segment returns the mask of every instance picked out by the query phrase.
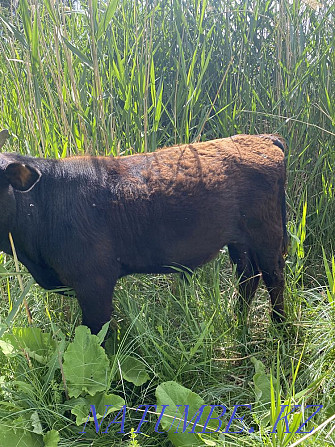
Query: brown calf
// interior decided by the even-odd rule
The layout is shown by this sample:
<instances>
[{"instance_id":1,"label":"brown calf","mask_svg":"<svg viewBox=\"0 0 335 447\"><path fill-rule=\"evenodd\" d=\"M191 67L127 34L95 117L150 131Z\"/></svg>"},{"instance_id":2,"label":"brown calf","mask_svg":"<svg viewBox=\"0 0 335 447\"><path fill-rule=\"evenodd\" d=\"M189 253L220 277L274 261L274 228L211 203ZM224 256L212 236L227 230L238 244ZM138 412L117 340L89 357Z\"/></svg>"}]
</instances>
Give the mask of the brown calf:
<instances>
[{"instance_id":1,"label":"brown calf","mask_svg":"<svg viewBox=\"0 0 335 447\"><path fill-rule=\"evenodd\" d=\"M69 286L75 290L83 313L83 321L95 334L111 316L113 289L118 278L133 273L166 273L175 271L174 265L193 269L213 259L225 244L240 276L240 291L243 298L249 303L255 293L261 273L270 294L273 307L273 318L280 321L283 317L284 263L283 259L286 243L285 210L285 167L282 141L277 136L267 135L237 135L228 138L161 149L153 153L119 157L73 157L59 160L35 158L8 153L0 155L0 249L11 254L8 233L12 233L18 256L41 286L47 289ZM7 136L1 132L0 142Z\"/></svg>"}]
</instances>

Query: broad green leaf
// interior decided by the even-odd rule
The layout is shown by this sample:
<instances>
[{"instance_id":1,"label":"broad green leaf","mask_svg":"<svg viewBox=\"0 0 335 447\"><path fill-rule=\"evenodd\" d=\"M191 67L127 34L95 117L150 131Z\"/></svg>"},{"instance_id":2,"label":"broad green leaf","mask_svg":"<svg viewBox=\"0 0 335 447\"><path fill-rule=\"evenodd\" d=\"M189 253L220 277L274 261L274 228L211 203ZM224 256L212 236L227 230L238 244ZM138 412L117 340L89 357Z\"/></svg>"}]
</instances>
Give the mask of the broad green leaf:
<instances>
[{"instance_id":1,"label":"broad green leaf","mask_svg":"<svg viewBox=\"0 0 335 447\"><path fill-rule=\"evenodd\" d=\"M32 384L27 381L19 380L13 380L8 383L7 382L7 387L15 388L15 389L21 396L24 395L30 397L34 397L36 390Z\"/></svg>"},{"instance_id":2,"label":"broad green leaf","mask_svg":"<svg viewBox=\"0 0 335 447\"><path fill-rule=\"evenodd\" d=\"M43 434L43 430L42 425L40 420L39 415L37 411L34 411L31 415L31 417L30 417L33 428L33 433L39 434Z\"/></svg>"},{"instance_id":3,"label":"broad green leaf","mask_svg":"<svg viewBox=\"0 0 335 447\"><path fill-rule=\"evenodd\" d=\"M20 328L13 328L12 334L7 333L3 336L3 340L0 342L0 346L4 353L8 355L13 355L15 352L23 354L24 350L32 358L33 358L41 363L45 364L56 348L56 343L53 339L51 333L43 333L40 328L28 327L24 327ZM13 348L11 353L11 349L9 345Z\"/></svg>"},{"instance_id":4,"label":"broad green leaf","mask_svg":"<svg viewBox=\"0 0 335 447\"><path fill-rule=\"evenodd\" d=\"M155 75L155 69L154 60L152 56L150 66L150 78L151 96L152 102L155 107L156 105L156 98Z\"/></svg>"},{"instance_id":5,"label":"broad green leaf","mask_svg":"<svg viewBox=\"0 0 335 447\"><path fill-rule=\"evenodd\" d=\"M206 421L211 409L211 405L206 405L203 399L197 394L173 381L169 381L161 384L157 387L155 393L157 400L157 412L162 413L164 406L169 405L165 409L160 422L163 429L168 432L168 437L174 446L204 446L206 437L210 441L217 439L218 434L214 432L221 427L217 420L210 420L205 429L206 432L213 432L210 434L201 434L201 438L198 433L203 430ZM217 413L213 412L211 418L218 418ZM189 406L186 415L185 405ZM196 415L201 415L198 421ZM193 430L196 433L189 433Z\"/></svg>"},{"instance_id":6,"label":"broad green leaf","mask_svg":"<svg viewBox=\"0 0 335 447\"><path fill-rule=\"evenodd\" d=\"M46 7L53 22L56 23L56 19L54 10L52 5L51 4L50 0L43 0Z\"/></svg>"},{"instance_id":7,"label":"broad green leaf","mask_svg":"<svg viewBox=\"0 0 335 447\"><path fill-rule=\"evenodd\" d=\"M163 83L162 79L161 79L158 90L158 99L156 104L154 122L156 131L158 129L158 125L161 117L162 104L163 87Z\"/></svg>"},{"instance_id":8,"label":"broad green leaf","mask_svg":"<svg viewBox=\"0 0 335 447\"><path fill-rule=\"evenodd\" d=\"M14 357L18 354L13 345L10 343L3 340L0 340L0 349L2 350L3 354L9 357Z\"/></svg>"},{"instance_id":9,"label":"broad green leaf","mask_svg":"<svg viewBox=\"0 0 335 447\"><path fill-rule=\"evenodd\" d=\"M264 405L268 405L271 401L271 383L270 374L265 373L265 367L263 363L255 358L256 357L251 357L251 361L254 365L255 369L255 374L253 377L256 400ZM277 380L272 376L273 386L276 388Z\"/></svg>"},{"instance_id":10,"label":"broad green leaf","mask_svg":"<svg viewBox=\"0 0 335 447\"><path fill-rule=\"evenodd\" d=\"M119 0L110 0L107 8L105 13L104 13L102 18L98 26L97 39L98 41L102 35L106 32L108 26L112 19L114 15L119 2Z\"/></svg>"},{"instance_id":11,"label":"broad green leaf","mask_svg":"<svg viewBox=\"0 0 335 447\"><path fill-rule=\"evenodd\" d=\"M25 33L28 43L30 44L32 39L31 18L29 7L27 0L19 0L20 7L21 11L21 15Z\"/></svg>"},{"instance_id":12,"label":"broad green leaf","mask_svg":"<svg viewBox=\"0 0 335 447\"><path fill-rule=\"evenodd\" d=\"M103 325L101 329L97 335L98 339L99 339L99 343L102 344L105 338L109 328L110 324L109 320L108 322Z\"/></svg>"},{"instance_id":13,"label":"broad green leaf","mask_svg":"<svg viewBox=\"0 0 335 447\"><path fill-rule=\"evenodd\" d=\"M96 396L86 396L85 398L81 397L69 401L66 403L72 406L71 411L76 417L76 423L78 426L84 424L87 420L90 413L90 406L94 404L96 413L97 419L101 419L102 417L106 416L111 412L120 410L125 404L124 399L117 395L101 392L94 395ZM89 420L90 421L94 420L91 413ZM106 406L111 405L106 412Z\"/></svg>"},{"instance_id":14,"label":"broad green leaf","mask_svg":"<svg viewBox=\"0 0 335 447\"><path fill-rule=\"evenodd\" d=\"M120 360L119 359L122 377L122 378L127 381L132 383L137 386L140 386L149 380L150 378L147 372L145 364L143 362L132 356L126 356Z\"/></svg>"},{"instance_id":15,"label":"broad green leaf","mask_svg":"<svg viewBox=\"0 0 335 447\"><path fill-rule=\"evenodd\" d=\"M77 397L82 393L88 393L92 396L100 391L104 391L108 388L109 366L109 361L104 350L100 345L99 339L96 335L92 335L89 329L85 326L80 326L76 328L74 340L68 347L64 354L64 358L63 369L68 388L69 397Z\"/></svg>"},{"instance_id":16,"label":"broad green leaf","mask_svg":"<svg viewBox=\"0 0 335 447\"><path fill-rule=\"evenodd\" d=\"M17 30L17 29L13 24L8 22L2 17L0 17L0 19L3 23L8 29L22 45L24 48L28 48L27 40L26 39L24 35L24 34Z\"/></svg>"},{"instance_id":17,"label":"broad green leaf","mask_svg":"<svg viewBox=\"0 0 335 447\"><path fill-rule=\"evenodd\" d=\"M66 345L66 341L64 336L59 330L57 334L61 334L62 339L61 340L57 342L57 345L55 350L52 355L50 355L49 359L46 365L48 369L46 375L45 373L44 380L45 386L47 386L54 377L55 371L60 368L60 359L64 357L63 356L65 349Z\"/></svg>"},{"instance_id":18,"label":"broad green leaf","mask_svg":"<svg viewBox=\"0 0 335 447\"><path fill-rule=\"evenodd\" d=\"M43 439L41 435L32 432L30 422L21 417L15 420L11 419L2 420L0 427L0 446L7 447L43 447Z\"/></svg>"},{"instance_id":19,"label":"broad green leaf","mask_svg":"<svg viewBox=\"0 0 335 447\"><path fill-rule=\"evenodd\" d=\"M53 429L53 430L48 431L43 437L44 445L44 447L57 447L60 439L60 436L58 431Z\"/></svg>"},{"instance_id":20,"label":"broad green leaf","mask_svg":"<svg viewBox=\"0 0 335 447\"><path fill-rule=\"evenodd\" d=\"M89 67L91 69L93 69L93 63L91 59L90 59L85 55L76 47L73 45L63 36L63 40L66 45L70 50L72 52L80 59L82 63Z\"/></svg>"},{"instance_id":21,"label":"broad green leaf","mask_svg":"<svg viewBox=\"0 0 335 447\"><path fill-rule=\"evenodd\" d=\"M35 16L33 26L32 40L31 49L31 54L32 72L35 76L38 73L39 65L38 44L39 46L38 27L38 22L37 9L35 12Z\"/></svg>"}]
</instances>

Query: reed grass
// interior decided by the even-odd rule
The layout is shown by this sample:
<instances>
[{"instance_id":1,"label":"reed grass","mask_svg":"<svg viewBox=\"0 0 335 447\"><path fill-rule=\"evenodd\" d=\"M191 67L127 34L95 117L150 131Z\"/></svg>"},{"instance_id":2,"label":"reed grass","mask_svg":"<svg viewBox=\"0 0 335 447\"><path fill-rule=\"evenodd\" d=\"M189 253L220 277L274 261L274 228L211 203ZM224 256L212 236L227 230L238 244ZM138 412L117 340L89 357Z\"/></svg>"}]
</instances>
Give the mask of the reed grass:
<instances>
[{"instance_id":1,"label":"reed grass","mask_svg":"<svg viewBox=\"0 0 335 447\"><path fill-rule=\"evenodd\" d=\"M8 9L2 7L0 51L1 108L0 125L10 129L13 136L9 146L24 153L49 157L60 157L76 153L111 154L151 151L159 146L244 133L279 132L288 140L288 198L290 217L298 222L302 213L302 197L307 197L307 244L332 248L334 188L333 173L334 157L333 153L335 112L334 97L334 35L333 30L334 4L316 6L316 2L290 1L199 1L166 0L123 2L113 0L109 2L92 0L77 11L52 0L28 4L27 0L21 0L14 16ZM320 248L314 253L322 259Z\"/></svg>"}]
</instances>

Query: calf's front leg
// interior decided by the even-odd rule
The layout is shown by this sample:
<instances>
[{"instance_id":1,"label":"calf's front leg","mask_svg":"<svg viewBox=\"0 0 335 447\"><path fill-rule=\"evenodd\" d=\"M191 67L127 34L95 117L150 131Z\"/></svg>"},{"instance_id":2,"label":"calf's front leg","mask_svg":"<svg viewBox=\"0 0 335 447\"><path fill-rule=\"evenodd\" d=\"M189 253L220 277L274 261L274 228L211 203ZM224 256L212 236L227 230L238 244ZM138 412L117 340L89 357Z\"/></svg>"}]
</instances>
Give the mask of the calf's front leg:
<instances>
[{"instance_id":1,"label":"calf's front leg","mask_svg":"<svg viewBox=\"0 0 335 447\"><path fill-rule=\"evenodd\" d=\"M93 334L97 334L103 325L110 320L113 308L112 305L112 297L117 278L106 277L100 274L94 276L83 278L83 280L74 287L82 312L82 324L88 326Z\"/></svg>"}]
</instances>

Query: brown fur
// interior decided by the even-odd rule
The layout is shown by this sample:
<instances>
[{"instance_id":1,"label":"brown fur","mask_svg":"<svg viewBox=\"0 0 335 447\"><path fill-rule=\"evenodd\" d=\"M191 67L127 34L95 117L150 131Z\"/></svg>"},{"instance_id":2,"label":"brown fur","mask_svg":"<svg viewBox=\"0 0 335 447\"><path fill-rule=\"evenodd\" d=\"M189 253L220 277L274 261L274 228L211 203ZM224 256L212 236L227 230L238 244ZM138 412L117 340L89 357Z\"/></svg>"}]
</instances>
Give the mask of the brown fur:
<instances>
[{"instance_id":1,"label":"brown fur","mask_svg":"<svg viewBox=\"0 0 335 447\"><path fill-rule=\"evenodd\" d=\"M83 321L95 332L110 318L112 292L118 278L131 273L147 273L174 272L173 266L193 269L215 257L221 248L226 245L240 277L240 293L243 301L250 302L256 290L261 273L271 296L274 319L281 320L284 314L283 291L283 253L286 243L285 212L285 167L282 141L275 135L237 135L232 137L205 142L164 148L152 153L120 157L75 157L59 160L42 160L10 154L0 155L0 186L7 181L14 189L2 186L0 190L0 207L11 211L0 217L0 248L10 253L6 232L12 232L20 260L27 266L39 284L46 288L69 286L74 288L83 312ZM22 172L26 192L16 191L16 185ZM28 170L22 170L23 163Z\"/></svg>"}]
</instances>

